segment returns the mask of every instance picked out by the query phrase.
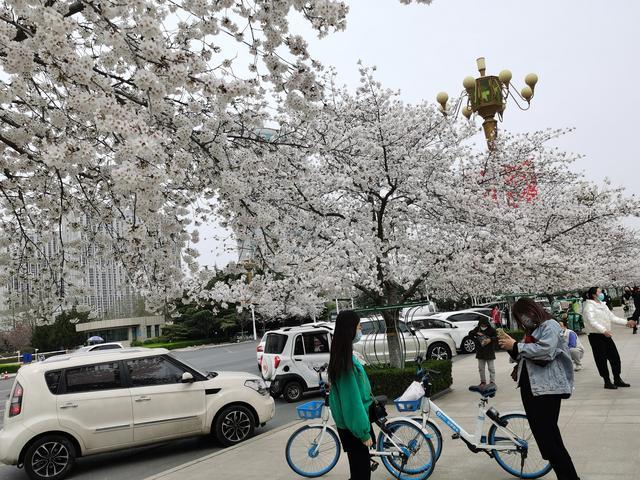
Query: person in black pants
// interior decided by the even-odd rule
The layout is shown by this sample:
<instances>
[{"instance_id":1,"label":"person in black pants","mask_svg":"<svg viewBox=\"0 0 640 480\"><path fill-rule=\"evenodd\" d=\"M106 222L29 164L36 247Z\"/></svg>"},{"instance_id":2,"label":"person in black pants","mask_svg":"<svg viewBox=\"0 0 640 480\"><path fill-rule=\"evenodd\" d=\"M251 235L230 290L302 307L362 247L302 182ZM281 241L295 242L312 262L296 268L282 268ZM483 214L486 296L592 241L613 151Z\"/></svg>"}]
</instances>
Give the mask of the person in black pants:
<instances>
[{"instance_id":1,"label":"person in black pants","mask_svg":"<svg viewBox=\"0 0 640 480\"><path fill-rule=\"evenodd\" d=\"M604 303L605 297L599 287L592 287L585 293L583 305L583 316L585 327L599 374L604 379L604 388L614 390L620 387L628 387L631 385L621 379L621 364L620 357L613 338L612 323L626 326L632 328L637 326L637 322L617 317ZM609 375L607 361L609 361L613 375L613 383Z\"/></svg>"},{"instance_id":2,"label":"person in black pants","mask_svg":"<svg viewBox=\"0 0 640 480\"><path fill-rule=\"evenodd\" d=\"M559 480L579 480L574 464L564 444L558 424L562 398L569 398L573 389L573 366L567 345L562 336L560 325L538 304L533 299L521 298L513 305L512 314L526 335L523 343L518 343L511 337L502 331L498 332L500 347L508 351L513 360L517 361L515 378L520 388L521 397L530 427L542 457L549 461Z\"/></svg>"}]
</instances>

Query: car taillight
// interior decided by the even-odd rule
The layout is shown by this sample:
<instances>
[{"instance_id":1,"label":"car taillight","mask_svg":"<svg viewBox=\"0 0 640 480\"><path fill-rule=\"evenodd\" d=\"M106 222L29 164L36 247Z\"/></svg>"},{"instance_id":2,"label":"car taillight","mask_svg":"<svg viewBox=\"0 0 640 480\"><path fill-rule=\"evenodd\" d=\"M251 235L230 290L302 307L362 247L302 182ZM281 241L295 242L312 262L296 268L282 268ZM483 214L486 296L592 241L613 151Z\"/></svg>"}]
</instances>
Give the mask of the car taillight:
<instances>
[{"instance_id":1,"label":"car taillight","mask_svg":"<svg viewBox=\"0 0 640 480\"><path fill-rule=\"evenodd\" d=\"M13 417L18 415L21 413L22 405L23 393L23 389L20 383L16 383L12 396L11 396L9 412L9 417Z\"/></svg>"},{"instance_id":2,"label":"car taillight","mask_svg":"<svg viewBox=\"0 0 640 480\"><path fill-rule=\"evenodd\" d=\"M263 346L262 345L258 345L257 349L255 350L258 352L263 352L264 350Z\"/></svg>"},{"instance_id":3,"label":"car taillight","mask_svg":"<svg viewBox=\"0 0 640 480\"><path fill-rule=\"evenodd\" d=\"M275 356L274 361L274 365L275 369L277 369L281 361L281 360L279 356Z\"/></svg>"}]
</instances>

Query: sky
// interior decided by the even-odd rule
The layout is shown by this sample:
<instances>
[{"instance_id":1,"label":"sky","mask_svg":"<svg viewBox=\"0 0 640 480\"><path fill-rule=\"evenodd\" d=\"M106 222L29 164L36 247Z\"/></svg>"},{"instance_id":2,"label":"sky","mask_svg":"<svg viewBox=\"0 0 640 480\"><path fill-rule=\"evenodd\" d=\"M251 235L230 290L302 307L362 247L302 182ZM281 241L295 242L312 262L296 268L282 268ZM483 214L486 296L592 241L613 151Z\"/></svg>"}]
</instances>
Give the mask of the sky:
<instances>
[{"instance_id":1,"label":"sky","mask_svg":"<svg viewBox=\"0 0 640 480\"><path fill-rule=\"evenodd\" d=\"M337 69L339 82L355 89L359 80L357 61L377 68L377 78L387 87L401 90L403 100L407 102L434 101L438 91L448 91L450 98L462 92L462 80L467 75L477 76L476 57L486 57L487 73L496 75L503 69L512 70L514 83L519 90L527 73L537 72L539 80L530 110L524 112L509 104L499 128L519 132L571 127L576 129L556 143L566 150L584 155L574 166L575 171L583 171L588 179L600 183L607 177L616 185L625 187L628 194L640 195L640 174L636 139L640 99L635 82L640 81L640 30L637 25L640 18L640 2L629 0L602 1L588 0L540 0L533 2L514 0L436 0L429 6L423 4L404 6L397 0L345 0L350 7L346 30L319 40L302 20L293 18L291 30L303 34L309 43L312 57ZM235 245L227 232L215 225L201 231L200 264L222 266L237 257L237 252L224 250ZM640 221L632 220L627 224L640 228Z\"/></svg>"}]
</instances>

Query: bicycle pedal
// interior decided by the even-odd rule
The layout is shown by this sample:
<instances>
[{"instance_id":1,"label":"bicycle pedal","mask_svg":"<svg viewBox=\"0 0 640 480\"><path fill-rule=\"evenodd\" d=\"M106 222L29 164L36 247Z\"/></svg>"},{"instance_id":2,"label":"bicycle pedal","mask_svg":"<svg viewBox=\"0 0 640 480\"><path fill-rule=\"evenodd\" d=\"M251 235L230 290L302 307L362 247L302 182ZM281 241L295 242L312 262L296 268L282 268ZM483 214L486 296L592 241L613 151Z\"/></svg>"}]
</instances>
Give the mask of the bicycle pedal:
<instances>
[{"instance_id":1,"label":"bicycle pedal","mask_svg":"<svg viewBox=\"0 0 640 480\"><path fill-rule=\"evenodd\" d=\"M379 465L377 461L371 460L370 468L371 472L373 472L377 469Z\"/></svg>"},{"instance_id":2,"label":"bicycle pedal","mask_svg":"<svg viewBox=\"0 0 640 480\"><path fill-rule=\"evenodd\" d=\"M456 440L460 438L460 434L458 433L454 433L451 438L454 440Z\"/></svg>"}]
</instances>

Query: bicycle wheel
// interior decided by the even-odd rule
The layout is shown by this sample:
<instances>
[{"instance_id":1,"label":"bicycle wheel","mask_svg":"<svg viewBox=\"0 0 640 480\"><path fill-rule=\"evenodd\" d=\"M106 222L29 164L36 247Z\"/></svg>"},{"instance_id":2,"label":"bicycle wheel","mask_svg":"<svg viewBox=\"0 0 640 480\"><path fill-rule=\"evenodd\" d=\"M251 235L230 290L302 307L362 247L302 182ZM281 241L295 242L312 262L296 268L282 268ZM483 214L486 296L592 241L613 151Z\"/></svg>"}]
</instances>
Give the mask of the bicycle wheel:
<instances>
[{"instance_id":1,"label":"bicycle wheel","mask_svg":"<svg viewBox=\"0 0 640 480\"><path fill-rule=\"evenodd\" d=\"M323 425L312 425L310 426L304 426L293 433L289 439L286 446L286 460L291 469L298 474L305 477L312 478L321 476L329 472L337 463L339 459L341 451L340 447L341 445L337 435L332 429L328 428L323 432Z\"/></svg>"},{"instance_id":2,"label":"bicycle wheel","mask_svg":"<svg viewBox=\"0 0 640 480\"><path fill-rule=\"evenodd\" d=\"M436 461L438 461L442 452L443 444L443 439L442 434L439 428L432 421L428 420L427 421L424 427L424 430L430 437L434 448ZM411 419L421 425L422 425L422 417L416 417Z\"/></svg>"},{"instance_id":3,"label":"bicycle wheel","mask_svg":"<svg viewBox=\"0 0 640 480\"><path fill-rule=\"evenodd\" d=\"M522 466L522 457L520 453L515 450L492 450L494 457L500 466L506 471L512 475L526 479L533 479L541 477L547 474L552 468L550 464L547 460L543 459L535 439L529 425L526 415L519 413L502 415L502 419L508 421L508 428L514 433L523 446L527 446L527 455ZM488 443L491 445L507 445L514 446L513 441L503 432L499 432L495 424L490 427L488 434Z\"/></svg>"},{"instance_id":4,"label":"bicycle wheel","mask_svg":"<svg viewBox=\"0 0 640 480\"><path fill-rule=\"evenodd\" d=\"M382 462L387 470L396 478L403 480L420 480L428 478L435 468L436 459L432 441L426 433L417 425L402 419L398 419L386 424L386 432L382 430L378 436L377 452L402 452L408 457L403 467L402 458L389 456L381 456Z\"/></svg>"}]
</instances>

